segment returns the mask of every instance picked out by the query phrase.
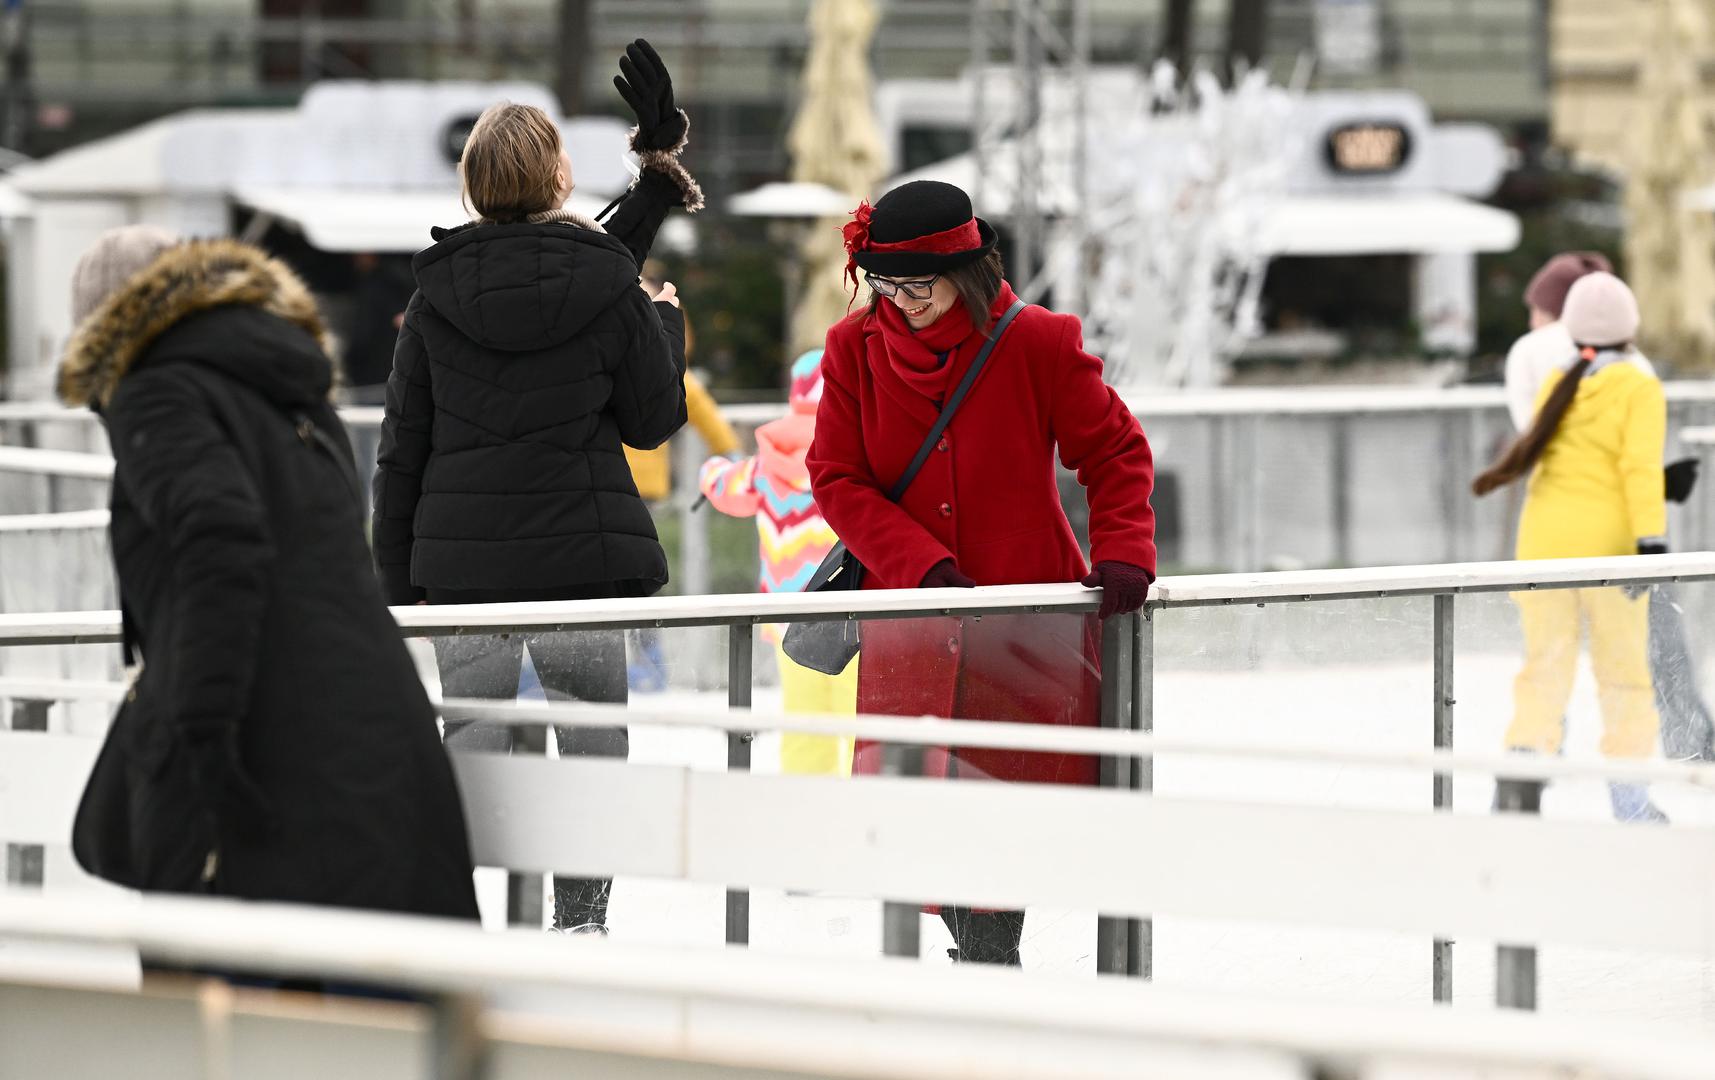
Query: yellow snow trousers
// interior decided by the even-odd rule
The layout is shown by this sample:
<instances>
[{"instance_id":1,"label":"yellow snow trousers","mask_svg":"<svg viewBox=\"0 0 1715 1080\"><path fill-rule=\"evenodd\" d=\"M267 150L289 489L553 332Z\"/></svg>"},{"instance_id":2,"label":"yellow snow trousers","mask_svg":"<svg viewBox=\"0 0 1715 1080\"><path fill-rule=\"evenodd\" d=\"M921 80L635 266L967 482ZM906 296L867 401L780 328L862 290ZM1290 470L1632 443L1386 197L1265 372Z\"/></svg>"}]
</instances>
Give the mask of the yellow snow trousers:
<instances>
[{"instance_id":1,"label":"yellow snow trousers","mask_svg":"<svg viewBox=\"0 0 1715 1080\"><path fill-rule=\"evenodd\" d=\"M1601 750L1605 756L1640 759L1654 753L1659 727L1648 660L1648 595L1629 598L1621 588L1557 589L1513 594L1520 612L1526 653L1525 664L1515 683L1515 715L1506 735L1507 747L1557 754L1564 738L1564 716L1573 685L1581 639L1587 628L1603 723Z\"/></svg>"},{"instance_id":2,"label":"yellow snow trousers","mask_svg":"<svg viewBox=\"0 0 1715 1080\"><path fill-rule=\"evenodd\" d=\"M798 665L777 648L777 655L786 712L794 712L851 715L856 712L858 662L855 658L839 676L829 676ZM805 775L850 775L854 744L852 738L792 732L788 731L781 735L781 771L786 774Z\"/></svg>"}]
</instances>

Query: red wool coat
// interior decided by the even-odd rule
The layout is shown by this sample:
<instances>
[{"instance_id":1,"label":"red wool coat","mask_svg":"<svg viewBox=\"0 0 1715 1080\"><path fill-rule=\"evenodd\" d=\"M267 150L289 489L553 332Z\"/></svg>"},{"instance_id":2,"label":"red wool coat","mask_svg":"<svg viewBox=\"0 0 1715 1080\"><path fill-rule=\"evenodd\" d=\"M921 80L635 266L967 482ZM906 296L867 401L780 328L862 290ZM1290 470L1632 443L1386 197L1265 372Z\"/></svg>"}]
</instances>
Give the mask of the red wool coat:
<instances>
[{"instance_id":1,"label":"red wool coat","mask_svg":"<svg viewBox=\"0 0 1715 1080\"><path fill-rule=\"evenodd\" d=\"M1059 499L1054 464L1055 450L1088 491L1093 560L1128 562L1155 573L1152 457L1139 423L1102 378L1101 360L1083 351L1079 319L1030 305L1016 317L925 465L897 506L886 499L887 489L902 475L939 413L938 401L959 383L983 342L961 305L933 325L913 335L889 301L878 310L841 321L827 335L816 437L807 459L817 503L834 530L867 569L866 589L915 588L933 565L949 557L980 585L1075 582L1088 571ZM863 627L858 704L860 712L1094 726L1099 710L1099 627L1094 616L993 616L977 621L945 618L870 622ZM957 774L1015 781L1092 784L1097 780L1094 757L967 749L956 751ZM859 743L856 771L876 771L877 748ZM1005 286L992 312L997 319L1015 297ZM944 752L926 762L932 774L948 771Z\"/></svg>"}]
</instances>

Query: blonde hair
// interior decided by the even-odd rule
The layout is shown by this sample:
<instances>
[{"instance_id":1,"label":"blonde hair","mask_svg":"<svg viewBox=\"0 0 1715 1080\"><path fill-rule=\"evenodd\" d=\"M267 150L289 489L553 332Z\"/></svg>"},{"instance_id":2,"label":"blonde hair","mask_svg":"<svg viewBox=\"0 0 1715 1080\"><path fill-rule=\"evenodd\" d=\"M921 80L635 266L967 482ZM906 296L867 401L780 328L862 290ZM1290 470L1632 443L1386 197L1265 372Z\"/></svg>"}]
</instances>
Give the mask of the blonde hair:
<instances>
[{"instance_id":1,"label":"blonde hair","mask_svg":"<svg viewBox=\"0 0 1715 1080\"><path fill-rule=\"evenodd\" d=\"M473 126L460 158L459 171L466 207L484 219L500 222L518 221L532 214L555 209L559 201L559 172L562 146L558 127L541 108L503 101L486 109Z\"/></svg>"}]
</instances>

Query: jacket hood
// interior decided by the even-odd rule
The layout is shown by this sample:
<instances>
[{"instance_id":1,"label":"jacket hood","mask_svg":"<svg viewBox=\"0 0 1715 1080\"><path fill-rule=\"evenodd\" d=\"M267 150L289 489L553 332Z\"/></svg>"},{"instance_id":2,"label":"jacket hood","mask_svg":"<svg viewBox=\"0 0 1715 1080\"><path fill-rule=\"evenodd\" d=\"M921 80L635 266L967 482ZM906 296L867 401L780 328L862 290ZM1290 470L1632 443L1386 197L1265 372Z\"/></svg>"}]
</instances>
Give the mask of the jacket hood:
<instances>
[{"instance_id":1,"label":"jacket hood","mask_svg":"<svg viewBox=\"0 0 1715 1080\"><path fill-rule=\"evenodd\" d=\"M227 329L208 347L193 349L191 340L183 341L185 356L222 369L281 401L325 398L332 382L332 366L327 357L330 339L310 291L288 267L255 248L232 240L190 241L168 250L98 306L71 335L59 371L58 394L68 406L107 405L121 380L158 341L180 323L223 324ZM176 335L153 361L179 352L180 335Z\"/></svg>"},{"instance_id":2,"label":"jacket hood","mask_svg":"<svg viewBox=\"0 0 1715 1080\"><path fill-rule=\"evenodd\" d=\"M638 288L638 266L624 243L612 236L564 221L500 224L476 223L436 234L438 243L415 256L413 264L424 301L463 335L482 347L505 351L527 351L553 347L568 341L628 290Z\"/></svg>"}]
</instances>

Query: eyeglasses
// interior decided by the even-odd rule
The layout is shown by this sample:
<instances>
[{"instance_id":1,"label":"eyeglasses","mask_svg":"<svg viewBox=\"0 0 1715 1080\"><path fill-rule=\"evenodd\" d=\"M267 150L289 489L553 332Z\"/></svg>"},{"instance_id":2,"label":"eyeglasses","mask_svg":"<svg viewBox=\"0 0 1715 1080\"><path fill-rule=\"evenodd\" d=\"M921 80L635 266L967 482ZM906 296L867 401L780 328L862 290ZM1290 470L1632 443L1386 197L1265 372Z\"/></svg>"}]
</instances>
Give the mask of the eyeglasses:
<instances>
[{"instance_id":1,"label":"eyeglasses","mask_svg":"<svg viewBox=\"0 0 1715 1080\"><path fill-rule=\"evenodd\" d=\"M939 278L939 274L923 279L908 281L895 281L866 274L865 281L876 293L884 297L891 298L902 290L909 299L926 300L931 297L933 287Z\"/></svg>"}]
</instances>

